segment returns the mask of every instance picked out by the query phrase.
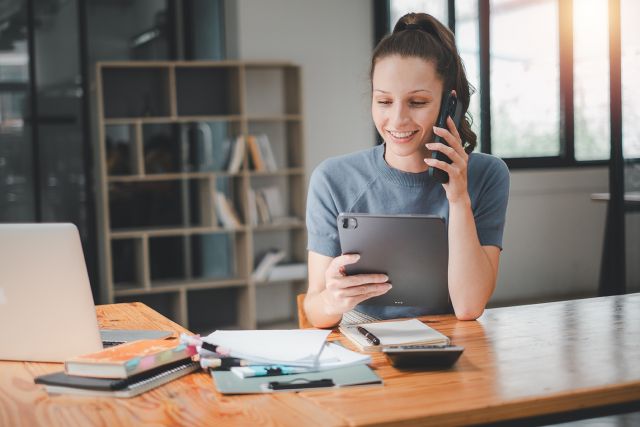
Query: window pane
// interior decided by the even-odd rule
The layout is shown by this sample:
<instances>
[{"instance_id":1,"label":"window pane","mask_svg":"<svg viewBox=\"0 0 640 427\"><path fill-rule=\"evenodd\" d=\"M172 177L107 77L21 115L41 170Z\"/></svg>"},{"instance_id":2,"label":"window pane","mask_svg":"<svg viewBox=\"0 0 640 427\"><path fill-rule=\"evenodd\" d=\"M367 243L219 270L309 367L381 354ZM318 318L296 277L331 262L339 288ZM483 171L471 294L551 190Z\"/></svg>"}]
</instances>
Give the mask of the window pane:
<instances>
[{"instance_id":1,"label":"window pane","mask_svg":"<svg viewBox=\"0 0 640 427\"><path fill-rule=\"evenodd\" d=\"M407 13L411 12L422 13L427 13L433 16L446 26L448 21L447 4L447 0L390 0L390 30L391 32L398 19Z\"/></svg>"},{"instance_id":2,"label":"window pane","mask_svg":"<svg viewBox=\"0 0 640 427\"><path fill-rule=\"evenodd\" d=\"M27 18L26 2L6 2L0 6L0 13L3 17L3 28L0 32L0 222L34 221L36 216L34 192L32 150L32 138L30 114L29 65L27 30L26 26Z\"/></svg>"},{"instance_id":3,"label":"window pane","mask_svg":"<svg viewBox=\"0 0 640 427\"><path fill-rule=\"evenodd\" d=\"M493 154L504 157L555 156L560 155L559 132L559 83L558 8L557 1L543 0L534 1L492 0L490 4L491 108L491 141Z\"/></svg>"},{"instance_id":4,"label":"window pane","mask_svg":"<svg viewBox=\"0 0 640 427\"><path fill-rule=\"evenodd\" d=\"M574 49L574 135L576 160L595 160L608 159L610 150L610 110L609 69L608 0L582 0L573 3Z\"/></svg>"},{"instance_id":5,"label":"window pane","mask_svg":"<svg viewBox=\"0 0 640 427\"><path fill-rule=\"evenodd\" d=\"M480 100L479 91L480 89L479 49L478 5L476 0L468 0L456 3L456 43L464 64L468 81L475 89L475 94L472 93L468 112L469 112L473 120L472 129L479 137L480 127Z\"/></svg>"},{"instance_id":6,"label":"window pane","mask_svg":"<svg viewBox=\"0 0 640 427\"><path fill-rule=\"evenodd\" d=\"M640 31L638 31L637 17L640 16L640 3L636 0L621 0L621 17L622 71L622 103L623 151L625 159L640 158L640 82L637 77L640 69ZM637 188L640 189L640 183Z\"/></svg>"}]
</instances>

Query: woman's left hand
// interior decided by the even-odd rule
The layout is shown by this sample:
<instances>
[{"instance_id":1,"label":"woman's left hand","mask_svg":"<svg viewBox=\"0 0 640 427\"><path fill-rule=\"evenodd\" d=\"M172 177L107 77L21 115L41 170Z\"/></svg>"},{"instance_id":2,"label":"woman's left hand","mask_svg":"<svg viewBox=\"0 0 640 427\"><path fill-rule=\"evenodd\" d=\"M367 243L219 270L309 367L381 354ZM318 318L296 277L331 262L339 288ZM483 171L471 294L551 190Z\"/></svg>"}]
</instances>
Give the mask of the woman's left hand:
<instances>
[{"instance_id":1,"label":"woman's left hand","mask_svg":"<svg viewBox=\"0 0 640 427\"><path fill-rule=\"evenodd\" d=\"M467 183L467 177L468 155L463 148L461 138L451 117L447 117L447 122L448 130L434 126L434 134L439 136L445 140L448 145L441 143L427 143L426 146L430 151L439 151L452 160L452 164L429 157L423 160L428 166L438 168L448 173L449 177L449 182L443 185L449 203L454 203L468 198Z\"/></svg>"}]
</instances>

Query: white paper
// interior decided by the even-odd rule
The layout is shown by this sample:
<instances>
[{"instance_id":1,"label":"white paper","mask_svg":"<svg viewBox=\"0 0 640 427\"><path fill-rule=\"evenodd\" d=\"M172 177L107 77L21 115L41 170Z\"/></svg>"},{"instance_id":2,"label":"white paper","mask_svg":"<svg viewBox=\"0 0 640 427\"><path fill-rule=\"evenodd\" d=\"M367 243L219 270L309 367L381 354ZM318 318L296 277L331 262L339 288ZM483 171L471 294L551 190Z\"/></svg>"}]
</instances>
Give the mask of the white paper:
<instances>
[{"instance_id":1,"label":"white paper","mask_svg":"<svg viewBox=\"0 0 640 427\"><path fill-rule=\"evenodd\" d=\"M326 343L325 347L321 354L319 359L318 370L324 370L351 366L355 365L371 363L371 357L368 355L352 351L336 343Z\"/></svg>"},{"instance_id":2,"label":"white paper","mask_svg":"<svg viewBox=\"0 0 640 427\"><path fill-rule=\"evenodd\" d=\"M277 364L293 366L316 367L318 360L328 336L331 332L330 330L304 330L294 329L292 330L218 330L203 338L206 342L224 347L230 350L231 356L255 362L266 364Z\"/></svg>"}]
</instances>

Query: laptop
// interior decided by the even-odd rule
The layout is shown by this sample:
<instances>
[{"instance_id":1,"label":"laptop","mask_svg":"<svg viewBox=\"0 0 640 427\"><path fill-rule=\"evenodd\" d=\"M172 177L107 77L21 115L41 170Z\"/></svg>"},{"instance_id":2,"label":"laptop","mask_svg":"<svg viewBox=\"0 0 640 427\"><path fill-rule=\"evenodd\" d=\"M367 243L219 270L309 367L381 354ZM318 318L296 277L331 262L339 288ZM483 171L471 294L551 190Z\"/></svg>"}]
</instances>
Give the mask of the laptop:
<instances>
[{"instance_id":1,"label":"laptop","mask_svg":"<svg viewBox=\"0 0 640 427\"><path fill-rule=\"evenodd\" d=\"M103 345L78 230L75 225L66 223L18 224L0 224L0 360L62 362L70 357L102 350ZM118 343L145 338L162 338L172 334L166 331L123 331L114 330L103 332L109 340Z\"/></svg>"}]
</instances>

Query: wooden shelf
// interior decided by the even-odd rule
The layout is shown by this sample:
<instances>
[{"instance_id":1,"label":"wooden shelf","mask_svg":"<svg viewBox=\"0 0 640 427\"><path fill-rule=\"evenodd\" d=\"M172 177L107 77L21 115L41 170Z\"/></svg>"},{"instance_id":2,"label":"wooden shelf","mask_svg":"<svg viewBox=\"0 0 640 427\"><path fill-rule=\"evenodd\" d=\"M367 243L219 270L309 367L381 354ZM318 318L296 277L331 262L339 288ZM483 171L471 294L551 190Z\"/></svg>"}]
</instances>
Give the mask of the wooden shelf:
<instances>
[{"instance_id":1,"label":"wooden shelf","mask_svg":"<svg viewBox=\"0 0 640 427\"><path fill-rule=\"evenodd\" d=\"M96 68L100 187L97 212L102 244L103 302L141 300L189 329L189 323L203 330L218 327L254 328L271 324L257 323L256 290L268 289L271 285L294 286L296 291L306 280L255 282L250 279L257 259L267 250L277 246L286 251L290 259L306 258L304 141L300 70L298 66L282 61L228 61L129 61L99 62ZM222 214L220 194L224 194L243 222L256 211L255 193L260 197L260 219L284 215L298 217L298 221L279 224L244 225L233 229L220 226ZM271 146L262 155L280 168L273 171L254 171L256 149L245 144L238 173L226 172L239 136L246 142L249 135L259 136ZM283 322L295 326L296 312L284 313L281 308L272 318L288 318ZM274 186L280 196L274 197Z\"/></svg>"},{"instance_id":2,"label":"wooden shelf","mask_svg":"<svg viewBox=\"0 0 640 427\"><path fill-rule=\"evenodd\" d=\"M113 239L124 239L150 237L183 236L198 234L234 233L245 232L249 229L247 227L243 227L235 229L229 229L218 227L173 227L169 228L158 228L138 229L112 230L109 236Z\"/></svg>"},{"instance_id":3,"label":"wooden shelf","mask_svg":"<svg viewBox=\"0 0 640 427\"><path fill-rule=\"evenodd\" d=\"M104 120L105 125L125 125L148 124L159 124L180 123L203 122L238 122L242 120L242 117L238 115L215 115L213 116L204 115L200 116L179 116L157 117L122 118L109 118Z\"/></svg>"},{"instance_id":4,"label":"wooden shelf","mask_svg":"<svg viewBox=\"0 0 640 427\"><path fill-rule=\"evenodd\" d=\"M108 182L142 182L165 181L179 180L198 179L205 179L221 177L241 177L244 173L212 172L177 172L175 173L154 174L138 175L113 175L108 177Z\"/></svg>"},{"instance_id":5,"label":"wooden shelf","mask_svg":"<svg viewBox=\"0 0 640 427\"><path fill-rule=\"evenodd\" d=\"M301 115L290 114L292 115L270 116L250 116L246 119L249 121L256 122L269 122L292 121L299 121L303 120Z\"/></svg>"},{"instance_id":6,"label":"wooden shelf","mask_svg":"<svg viewBox=\"0 0 640 427\"><path fill-rule=\"evenodd\" d=\"M290 175L294 176L295 175L300 175L304 176L305 172L303 168L289 168L287 169L280 169L273 171L249 171L249 176L273 176Z\"/></svg>"}]
</instances>

